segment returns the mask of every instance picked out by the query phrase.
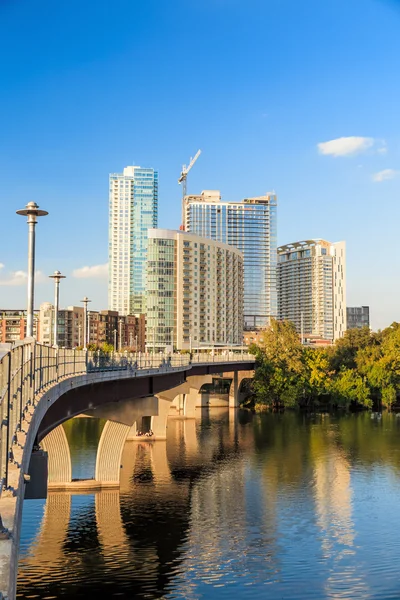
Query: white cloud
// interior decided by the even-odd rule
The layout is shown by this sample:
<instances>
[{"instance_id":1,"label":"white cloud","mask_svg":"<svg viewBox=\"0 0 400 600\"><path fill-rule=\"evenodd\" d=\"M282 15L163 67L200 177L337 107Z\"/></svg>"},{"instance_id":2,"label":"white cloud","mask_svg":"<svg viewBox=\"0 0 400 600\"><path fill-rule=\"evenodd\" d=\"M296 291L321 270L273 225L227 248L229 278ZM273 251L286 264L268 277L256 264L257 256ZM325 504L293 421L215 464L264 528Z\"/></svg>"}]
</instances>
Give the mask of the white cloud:
<instances>
[{"instance_id":1,"label":"white cloud","mask_svg":"<svg viewBox=\"0 0 400 600\"><path fill-rule=\"evenodd\" d=\"M0 286L17 286L26 285L27 281L27 272L20 270L9 273L11 274L9 276L7 279L0 279ZM45 279L44 275L39 271L35 271L35 283L42 283ZM4 265L1 266L4 267Z\"/></svg>"},{"instance_id":2,"label":"white cloud","mask_svg":"<svg viewBox=\"0 0 400 600\"><path fill-rule=\"evenodd\" d=\"M375 142L374 138L366 137L349 136L351 137L343 137L325 142L318 143L318 149L320 154L338 157L339 156L352 156L364 152L373 146Z\"/></svg>"},{"instance_id":3,"label":"white cloud","mask_svg":"<svg viewBox=\"0 0 400 600\"><path fill-rule=\"evenodd\" d=\"M108 263L105 264L92 266L86 266L73 270L72 276L76 278L89 278L106 279L108 276Z\"/></svg>"},{"instance_id":4,"label":"white cloud","mask_svg":"<svg viewBox=\"0 0 400 600\"><path fill-rule=\"evenodd\" d=\"M392 169L385 169L381 171L374 174L373 173L372 180L375 182L381 182L387 180L393 179L399 175L399 171Z\"/></svg>"},{"instance_id":5,"label":"white cloud","mask_svg":"<svg viewBox=\"0 0 400 600\"><path fill-rule=\"evenodd\" d=\"M382 139L381 144L382 144L380 148L377 149L377 152L380 154L386 154L387 152L387 146L385 141L383 140Z\"/></svg>"},{"instance_id":6,"label":"white cloud","mask_svg":"<svg viewBox=\"0 0 400 600\"><path fill-rule=\"evenodd\" d=\"M2 263L0 263L0 269L4 268L5 265Z\"/></svg>"}]
</instances>

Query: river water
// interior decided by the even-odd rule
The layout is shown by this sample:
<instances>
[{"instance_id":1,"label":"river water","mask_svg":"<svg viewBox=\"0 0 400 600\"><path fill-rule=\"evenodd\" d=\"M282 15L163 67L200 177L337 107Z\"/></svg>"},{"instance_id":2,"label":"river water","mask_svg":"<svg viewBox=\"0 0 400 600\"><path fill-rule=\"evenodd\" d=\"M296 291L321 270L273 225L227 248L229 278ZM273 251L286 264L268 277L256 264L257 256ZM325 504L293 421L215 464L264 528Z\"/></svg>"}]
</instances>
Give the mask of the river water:
<instances>
[{"instance_id":1,"label":"river water","mask_svg":"<svg viewBox=\"0 0 400 600\"><path fill-rule=\"evenodd\" d=\"M32 599L127 598L248 598L293 599L400 599L400 579L398 573L400 546L400 418L385 413L380 419L367 413L337 416L286 414L251 415L215 409L193 420L170 419L167 442L127 442L122 459L121 489L84 496L50 492L47 501L25 501L24 508L17 598ZM103 423L93 419L74 419L65 426L72 445L73 478L93 477L96 445Z\"/></svg>"}]
</instances>

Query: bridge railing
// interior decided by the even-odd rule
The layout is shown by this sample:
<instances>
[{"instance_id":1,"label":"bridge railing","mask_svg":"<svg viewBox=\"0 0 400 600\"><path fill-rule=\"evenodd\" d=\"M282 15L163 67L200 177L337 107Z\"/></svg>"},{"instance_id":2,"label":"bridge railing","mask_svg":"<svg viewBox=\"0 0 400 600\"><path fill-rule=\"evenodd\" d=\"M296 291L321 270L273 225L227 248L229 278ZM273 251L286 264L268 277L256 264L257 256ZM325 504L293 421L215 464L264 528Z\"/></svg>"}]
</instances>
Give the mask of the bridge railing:
<instances>
[{"instance_id":1,"label":"bridge railing","mask_svg":"<svg viewBox=\"0 0 400 600\"><path fill-rule=\"evenodd\" d=\"M224 363L228 362L249 361L254 362L254 355L249 354L245 352L240 352L230 351L226 351L221 353L206 353L202 352L193 354L191 362L195 364L200 363Z\"/></svg>"},{"instance_id":2,"label":"bridge railing","mask_svg":"<svg viewBox=\"0 0 400 600\"><path fill-rule=\"evenodd\" d=\"M134 353L114 353L108 354L71 349L54 348L31 341L17 344L0 356L0 491L8 486L8 476L9 464L14 460L12 449L22 425L24 415L37 401L39 393L55 383L65 378L90 372L114 370L118 371L129 370L133 375L144 370L153 371L166 371L200 363L224 363L255 359L248 354L228 351L221 354L211 353L175 354L168 356L162 354Z\"/></svg>"}]
</instances>

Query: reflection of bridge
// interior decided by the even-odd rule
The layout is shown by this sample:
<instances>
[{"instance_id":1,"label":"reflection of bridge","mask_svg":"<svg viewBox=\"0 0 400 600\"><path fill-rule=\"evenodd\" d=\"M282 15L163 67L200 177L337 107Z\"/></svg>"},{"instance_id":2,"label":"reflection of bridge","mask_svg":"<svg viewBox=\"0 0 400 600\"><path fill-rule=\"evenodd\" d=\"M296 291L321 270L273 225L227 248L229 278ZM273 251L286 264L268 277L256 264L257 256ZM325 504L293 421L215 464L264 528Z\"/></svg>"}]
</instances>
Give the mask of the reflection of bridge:
<instances>
[{"instance_id":1,"label":"reflection of bridge","mask_svg":"<svg viewBox=\"0 0 400 600\"><path fill-rule=\"evenodd\" d=\"M64 488L71 483L71 463L69 449L65 434L60 425L73 416L89 413L107 420L99 442L96 464L95 486L115 486L119 484L122 449L128 436L137 439L137 427L153 430L154 440L165 439L168 413L173 402L186 417L194 416L194 411L205 376L230 372L233 378L229 402L231 409L238 406L241 378L254 368L254 358L248 355L226 352L220 355L198 354L191 363L188 355L174 355L166 362L160 355L140 356L115 355L105 359L97 354L62 349L57 350L30 342L13 348L0 358L1 441L0 454L2 489L0 500L0 597L14 599L22 505L27 480L32 494L43 470L38 468L37 464L48 464L49 484ZM41 441L47 453L32 451Z\"/></svg>"},{"instance_id":2,"label":"reflection of bridge","mask_svg":"<svg viewBox=\"0 0 400 600\"><path fill-rule=\"evenodd\" d=\"M204 425L209 413L202 410L202 419L171 419L166 440L155 444L147 441L126 441L121 461L121 489L95 491L94 496L70 517L74 491L49 492L43 519L28 553L21 558L20 593L25 596L34 594L58 597L73 564L74 577L81 582L80 594L90 587L90 595L107 596L102 585L111 578L109 572L130 567L129 590L132 597L141 597L145 593L162 598L171 584L171 564L178 565L182 558L182 546L191 528L191 499L197 488L196 481L205 477L217 477L221 469L239 474L238 468L243 462L243 449L254 443L250 430L238 427L238 412L221 409L219 434ZM85 554L77 550L77 546L91 549L91 556L96 558L89 566L85 560ZM120 578L113 576L113 594L124 592ZM82 421L72 423L72 430L79 431ZM80 532L84 522L84 533Z\"/></svg>"}]
</instances>

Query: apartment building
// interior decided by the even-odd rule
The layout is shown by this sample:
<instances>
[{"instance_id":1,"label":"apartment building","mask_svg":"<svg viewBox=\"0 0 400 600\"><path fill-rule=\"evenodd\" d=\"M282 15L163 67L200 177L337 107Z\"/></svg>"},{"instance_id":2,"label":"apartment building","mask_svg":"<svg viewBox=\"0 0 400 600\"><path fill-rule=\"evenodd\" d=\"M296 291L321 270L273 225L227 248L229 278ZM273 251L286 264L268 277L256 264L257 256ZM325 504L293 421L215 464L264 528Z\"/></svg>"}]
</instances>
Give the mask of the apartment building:
<instances>
[{"instance_id":1,"label":"apartment building","mask_svg":"<svg viewBox=\"0 0 400 600\"><path fill-rule=\"evenodd\" d=\"M0 309L0 343L13 343L25 339L26 335L26 311L15 309L16 310L8 309ZM36 339L40 330L39 325L39 312L34 310L33 332Z\"/></svg>"},{"instance_id":2,"label":"apartment building","mask_svg":"<svg viewBox=\"0 0 400 600\"><path fill-rule=\"evenodd\" d=\"M159 229L151 229L148 233L147 292L147 321L146 328L147 350L163 351L167 348L186 349L210 346L241 345L243 338L243 258L241 252L235 248L226 244L185 232Z\"/></svg>"},{"instance_id":3,"label":"apartment building","mask_svg":"<svg viewBox=\"0 0 400 600\"><path fill-rule=\"evenodd\" d=\"M298 332L304 336L314 335L323 340L334 341L343 336L346 329L346 257L345 242L332 243L321 239L312 239L285 245L278 248L278 318L292 321L295 325Z\"/></svg>"}]
</instances>

